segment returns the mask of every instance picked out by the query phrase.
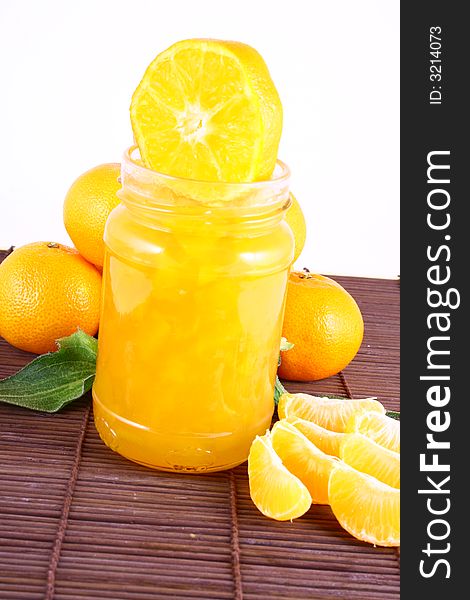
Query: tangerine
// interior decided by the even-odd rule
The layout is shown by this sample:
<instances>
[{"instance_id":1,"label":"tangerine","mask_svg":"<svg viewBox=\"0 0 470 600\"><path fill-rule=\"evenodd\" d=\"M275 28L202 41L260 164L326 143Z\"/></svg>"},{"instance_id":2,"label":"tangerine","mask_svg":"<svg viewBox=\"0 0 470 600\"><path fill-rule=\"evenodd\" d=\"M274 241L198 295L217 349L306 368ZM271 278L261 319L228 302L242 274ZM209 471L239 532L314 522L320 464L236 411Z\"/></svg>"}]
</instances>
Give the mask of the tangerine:
<instances>
[{"instance_id":1,"label":"tangerine","mask_svg":"<svg viewBox=\"0 0 470 600\"><path fill-rule=\"evenodd\" d=\"M286 220L290 227L294 235L295 245L294 257L293 262L295 263L299 257L305 245L306 237L306 224L304 215L301 207L298 201L294 195L290 192L291 204L286 213Z\"/></svg>"},{"instance_id":2,"label":"tangerine","mask_svg":"<svg viewBox=\"0 0 470 600\"><path fill-rule=\"evenodd\" d=\"M98 330L101 286L101 276L95 267L88 262L74 249L61 244L50 242L36 242L21 247L13 251L0 265L0 334L11 344L23 350L39 354L56 350L56 339L72 334L79 328L89 335L95 335Z\"/></svg>"},{"instance_id":3,"label":"tangerine","mask_svg":"<svg viewBox=\"0 0 470 600\"><path fill-rule=\"evenodd\" d=\"M105 224L110 213L120 202L116 192L122 187L119 180L121 166L117 163L107 163L95 167L85 172L76 179L68 191L64 202L63 211L64 225L75 246L84 258L101 269L104 263L104 252L105 248L103 238Z\"/></svg>"},{"instance_id":4,"label":"tangerine","mask_svg":"<svg viewBox=\"0 0 470 600\"><path fill-rule=\"evenodd\" d=\"M289 278L285 313L282 335L295 345L289 352L284 352L278 374L284 379L296 381L306 381L323 379L336 374L348 365L358 351L363 339L364 324L359 307L350 294L338 283L327 277L307 272L292 272Z\"/></svg>"}]
</instances>

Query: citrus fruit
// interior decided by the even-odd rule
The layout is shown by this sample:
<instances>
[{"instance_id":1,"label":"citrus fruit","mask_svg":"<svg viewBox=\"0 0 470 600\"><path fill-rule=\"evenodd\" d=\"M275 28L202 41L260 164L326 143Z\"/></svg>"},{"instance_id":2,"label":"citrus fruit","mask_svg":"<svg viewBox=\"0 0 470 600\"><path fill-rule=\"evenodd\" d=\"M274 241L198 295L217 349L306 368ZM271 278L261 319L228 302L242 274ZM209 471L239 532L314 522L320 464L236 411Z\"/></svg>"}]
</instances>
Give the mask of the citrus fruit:
<instances>
[{"instance_id":1,"label":"citrus fruit","mask_svg":"<svg viewBox=\"0 0 470 600\"><path fill-rule=\"evenodd\" d=\"M287 418L287 421L296 427L301 433L321 450L327 454L338 457L340 456L340 447L342 439L348 434L331 431L313 422L295 416Z\"/></svg>"},{"instance_id":2,"label":"citrus fruit","mask_svg":"<svg viewBox=\"0 0 470 600\"><path fill-rule=\"evenodd\" d=\"M16 249L0 264L0 334L11 344L23 350L38 353L56 350L55 340L70 335L79 328L91 335L97 334L99 319L101 283L101 276L95 267L88 262L74 249L60 244L48 242L35 242Z\"/></svg>"},{"instance_id":3,"label":"citrus fruit","mask_svg":"<svg viewBox=\"0 0 470 600\"><path fill-rule=\"evenodd\" d=\"M248 461L248 468L250 495L255 505L264 515L277 520L290 520L301 516L310 509L312 501L308 488L296 476L289 472L273 449L270 435L268 431L263 437L257 436L253 442L250 451Z\"/></svg>"},{"instance_id":4,"label":"citrus fruit","mask_svg":"<svg viewBox=\"0 0 470 600\"><path fill-rule=\"evenodd\" d=\"M295 346L283 355L279 371L280 377L288 380L303 381L316 380L326 378L337 373L347 366L359 350L363 337L363 319L358 306L350 294L341 286L330 278L306 272L292 272L289 278L285 314L282 334Z\"/></svg>"},{"instance_id":5,"label":"citrus fruit","mask_svg":"<svg viewBox=\"0 0 470 600\"><path fill-rule=\"evenodd\" d=\"M338 458L326 454L318 448L310 441L295 427L284 420L276 422L271 432L272 444L276 453L281 459L286 468L304 483L309 491L313 502L323 504L328 504L328 483L331 472L338 462Z\"/></svg>"},{"instance_id":6,"label":"citrus fruit","mask_svg":"<svg viewBox=\"0 0 470 600\"><path fill-rule=\"evenodd\" d=\"M400 490L389 486L371 476L341 465L334 469L330 476L329 485L329 502L332 510L342 527L358 539L380 546L400 546Z\"/></svg>"},{"instance_id":7,"label":"citrus fruit","mask_svg":"<svg viewBox=\"0 0 470 600\"><path fill-rule=\"evenodd\" d=\"M306 224L304 215L299 203L292 193L290 192L291 204L286 213L286 220L290 227L293 233L295 242L294 262L298 259L304 247L306 238Z\"/></svg>"},{"instance_id":8,"label":"citrus fruit","mask_svg":"<svg viewBox=\"0 0 470 600\"><path fill-rule=\"evenodd\" d=\"M76 248L85 259L102 269L104 259L104 248L103 235L106 221L112 209L120 203L116 193L122 187L118 180L120 173L120 165L116 163L108 163L100 165L89 170L78 177L69 189L65 198L63 209L63 215L65 227Z\"/></svg>"},{"instance_id":9,"label":"citrus fruit","mask_svg":"<svg viewBox=\"0 0 470 600\"><path fill-rule=\"evenodd\" d=\"M131 121L135 139L145 166L169 175L204 181L246 182L271 178L275 166L282 125L282 105L266 65L259 53L250 46L237 42L208 39L191 39L178 42L157 56L149 66L133 95L130 110Z\"/></svg>"},{"instance_id":10,"label":"citrus fruit","mask_svg":"<svg viewBox=\"0 0 470 600\"><path fill-rule=\"evenodd\" d=\"M278 406L278 414L280 418L293 417L299 417L303 419L311 421L322 427L331 431L342 433L346 432L346 425L353 414L369 411L373 411L383 414L385 410L382 404L373 398L369 398L350 400L332 399L325 397L317 397L312 395L300 393L292 394L286 393L281 395Z\"/></svg>"},{"instance_id":11,"label":"citrus fruit","mask_svg":"<svg viewBox=\"0 0 470 600\"><path fill-rule=\"evenodd\" d=\"M400 488L400 456L399 454L381 446L369 438L361 434L355 433L344 434L340 448L340 457L346 463L357 470L368 474L394 488Z\"/></svg>"},{"instance_id":12,"label":"citrus fruit","mask_svg":"<svg viewBox=\"0 0 470 600\"><path fill-rule=\"evenodd\" d=\"M346 431L351 432L358 432L363 434L375 441L378 444L392 451L400 453L400 422L383 414L376 412L367 412L365 413L359 413L351 416L346 425Z\"/></svg>"}]
</instances>

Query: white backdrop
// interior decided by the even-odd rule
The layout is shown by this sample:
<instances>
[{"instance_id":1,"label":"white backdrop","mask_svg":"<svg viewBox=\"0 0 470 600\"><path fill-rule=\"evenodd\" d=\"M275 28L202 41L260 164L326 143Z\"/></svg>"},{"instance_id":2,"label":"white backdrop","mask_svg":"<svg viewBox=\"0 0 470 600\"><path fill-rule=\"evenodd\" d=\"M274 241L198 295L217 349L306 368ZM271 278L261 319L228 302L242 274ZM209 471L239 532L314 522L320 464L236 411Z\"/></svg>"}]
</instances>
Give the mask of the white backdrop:
<instances>
[{"instance_id":1,"label":"white backdrop","mask_svg":"<svg viewBox=\"0 0 470 600\"><path fill-rule=\"evenodd\" d=\"M289 164L293 173L292 188L305 212L308 229L307 245L298 263L320 273L394 277L399 274L399 0L288 0L239 0L230 3L217 0L0 0L0 248L44 239L70 243L62 223L62 202L69 185L83 171L102 162L119 161L122 152L132 141L128 111L131 95L149 62L172 42L193 36L240 40L254 46L264 56L281 97L285 115L280 157Z\"/></svg>"}]
</instances>

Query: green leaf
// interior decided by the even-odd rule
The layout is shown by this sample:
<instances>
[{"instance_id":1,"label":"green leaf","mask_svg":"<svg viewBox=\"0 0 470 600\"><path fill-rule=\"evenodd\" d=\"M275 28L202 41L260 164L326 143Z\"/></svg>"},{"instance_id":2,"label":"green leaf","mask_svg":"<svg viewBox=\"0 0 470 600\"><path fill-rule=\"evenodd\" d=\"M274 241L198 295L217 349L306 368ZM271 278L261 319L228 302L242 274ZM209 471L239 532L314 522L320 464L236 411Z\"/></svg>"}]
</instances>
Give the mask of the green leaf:
<instances>
[{"instance_id":1,"label":"green leaf","mask_svg":"<svg viewBox=\"0 0 470 600\"><path fill-rule=\"evenodd\" d=\"M276 408L279 401L280 396L288 391L283 387L280 381L278 376L276 375L274 394L274 402ZM280 352L287 351L294 347L294 344L288 342L285 337L281 337L280 348ZM281 363L281 353L278 359L278 367Z\"/></svg>"},{"instance_id":2,"label":"green leaf","mask_svg":"<svg viewBox=\"0 0 470 600\"><path fill-rule=\"evenodd\" d=\"M96 370L97 340L78 329L76 333L57 341L59 350L39 356L15 374L0 381L0 401L29 409L51 413L57 411L74 400L79 398L91 388L94 380Z\"/></svg>"},{"instance_id":3,"label":"green leaf","mask_svg":"<svg viewBox=\"0 0 470 600\"><path fill-rule=\"evenodd\" d=\"M279 379L280 378L276 375L275 385L274 392L274 401L276 408L278 404L280 396L285 393L287 393L287 391L284 387Z\"/></svg>"}]
</instances>

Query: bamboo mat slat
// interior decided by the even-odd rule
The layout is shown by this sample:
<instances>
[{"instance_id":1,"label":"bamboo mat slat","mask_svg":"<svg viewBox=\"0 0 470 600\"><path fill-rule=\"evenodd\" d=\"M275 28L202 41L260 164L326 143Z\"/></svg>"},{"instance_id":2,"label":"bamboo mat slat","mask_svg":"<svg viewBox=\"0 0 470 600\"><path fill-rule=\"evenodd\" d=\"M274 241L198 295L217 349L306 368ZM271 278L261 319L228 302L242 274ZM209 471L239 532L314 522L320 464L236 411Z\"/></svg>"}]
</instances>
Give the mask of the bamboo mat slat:
<instances>
[{"instance_id":1,"label":"bamboo mat slat","mask_svg":"<svg viewBox=\"0 0 470 600\"><path fill-rule=\"evenodd\" d=\"M396 549L376 548L354 539L338 525L328 506L314 506L307 514L292 523L280 523L264 518L250 501L246 464L227 472L196 476L152 471L121 458L103 445L94 428L88 395L56 415L44 415L0 404L0 600L89 600L230 599L243 600L296 599L399 600L399 553ZM365 337L358 356L342 373L326 380L306 383L284 382L289 391L337 394L344 397L377 396L389 410L399 410L399 281L335 277L356 298L365 318ZM13 348L0 338L0 377L11 375L34 356Z\"/></svg>"}]
</instances>

